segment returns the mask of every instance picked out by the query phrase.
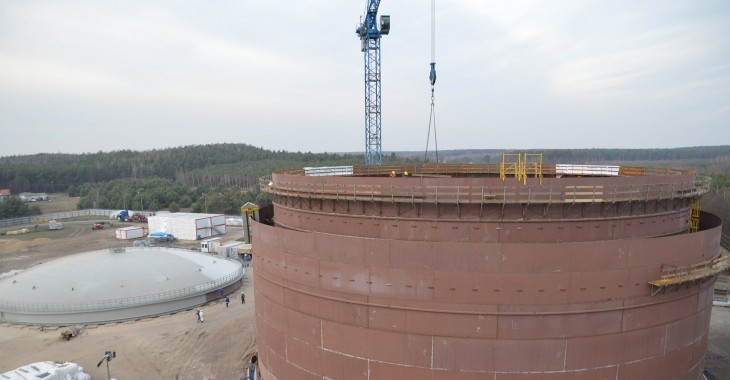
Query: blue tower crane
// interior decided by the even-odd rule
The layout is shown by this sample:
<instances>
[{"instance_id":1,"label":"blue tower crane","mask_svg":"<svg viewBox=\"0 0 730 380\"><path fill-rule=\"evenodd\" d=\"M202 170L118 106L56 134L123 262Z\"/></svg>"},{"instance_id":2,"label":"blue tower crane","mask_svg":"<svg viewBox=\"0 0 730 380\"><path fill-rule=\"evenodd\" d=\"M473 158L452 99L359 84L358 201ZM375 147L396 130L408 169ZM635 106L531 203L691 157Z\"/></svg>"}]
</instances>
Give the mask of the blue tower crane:
<instances>
[{"instance_id":1,"label":"blue tower crane","mask_svg":"<svg viewBox=\"0 0 730 380\"><path fill-rule=\"evenodd\" d=\"M381 15L379 29L376 21L380 0L369 0L364 18L356 29L356 33L361 39L361 50L364 54L364 64L365 70L364 74L365 92L365 138L366 142L365 161L366 166L382 164L381 131L381 65L380 42L381 36L389 34L390 24L390 15Z\"/></svg>"}]
</instances>

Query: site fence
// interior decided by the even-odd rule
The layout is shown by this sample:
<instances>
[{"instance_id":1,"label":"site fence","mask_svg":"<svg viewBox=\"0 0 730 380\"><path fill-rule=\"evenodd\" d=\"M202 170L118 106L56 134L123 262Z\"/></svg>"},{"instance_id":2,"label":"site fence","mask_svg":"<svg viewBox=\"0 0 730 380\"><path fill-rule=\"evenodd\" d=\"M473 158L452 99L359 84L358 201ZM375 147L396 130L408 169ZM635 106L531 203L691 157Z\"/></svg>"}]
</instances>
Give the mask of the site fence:
<instances>
[{"instance_id":1,"label":"site fence","mask_svg":"<svg viewBox=\"0 0 730 380\"><path fill-rule=\"evenodd\" d=\"M0 228L5 227L29 225L33 225L37 223L47 223L51 220L60 220L69 219L77 217L98 216L104 219L108 219L111 214L119 211L120 210L104 209L86 209L82 210L79 210L38 215L5 219L0 219ZM153 216L157 213L150 211L138 211L130 210L137 214L141 213L148 217ZM241 221L235 225L242 225L242 220L240 215L226 215L226 219L232 218Z\"/></svg>"},{"instance_id":2,"label":"site fence","mask_svg":"<svg viewBox=\"0 0 730 380\"><path fill-rule=\"evenodd\" d=\"M14 218L0 220L0 227L4 227L22 225L32 225L39 221L46 224L49 220L58 220L89 216L99 216L108 219L110 214L120 210L102 209L85 209L83 210L79 210L46 214ZM148 216L152 215L152 212L143 212L135 211L135 213L142 213Z\"/></svg>"},{"instance_id":3,"label":"site fence","mask_svg":"<svg viewBox=\"0 0 730 380\"><path fill-rule=\"evenodd\" d=\"M16 302L0 301L0 311L13 312L48 313L68 313L98 311L135 307L177 300L205 294L222 289L242 279L244 272L243 267L238 267L236 271L229 274L216 280L196 285L169 291L139 296L121 298L105 300L100 300L72 303L38 303Z\"/></svg>"}]
</instances>

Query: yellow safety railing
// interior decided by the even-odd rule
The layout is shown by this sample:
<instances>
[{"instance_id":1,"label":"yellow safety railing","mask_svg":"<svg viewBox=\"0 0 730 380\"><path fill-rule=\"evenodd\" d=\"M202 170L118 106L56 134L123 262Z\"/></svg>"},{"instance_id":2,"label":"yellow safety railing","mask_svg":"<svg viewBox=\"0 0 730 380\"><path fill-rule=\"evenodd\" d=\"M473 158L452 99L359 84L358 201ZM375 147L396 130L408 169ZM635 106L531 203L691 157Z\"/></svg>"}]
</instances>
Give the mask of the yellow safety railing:
<instances>
[{"instance_id":1,"label":"yellow safety railing","mask_svg":"<svg viewBox=\"0 0 730 380\"><path fill-rule=\"evenodd\" d=\"M526 185L528 176L532 176L539 179L539 183L542 184L543 173L542 162L542 153L524 153L510 154L504 153L502 156L502 160L500 166L500 177L503 181L509 176L514 176L518 181L522 181L524 185Z\"/></svg>"},{"instance_id":2,"label":"yellow safety railing","mask_svg":"<svg viewBox=\"0 0 730 380\"><path fill-rule=\"evenodd\" d=\"M541 153L532 154L524 153L522 162L523 168L523 178L525 186L528 175L534 175L535 178L539 178L539 183L542 184L542 180L543 176L542 171L542 162L543 154Z\"/></svg>"},{"instance_id":3,"label":"yellow safety railing","mask_svg":"<svg viewBox=\"0 0 730 380\"><path fill-rule=\"evenodd\" d=\"M721 255L714 259L702 262L686 267L678 267L670 265L663 266L662 271L662 276L658 279L647 282L652 286L651 296L657 295L660 291L665 291L670 288L675 288L683 284L696 281L700 281L719 274L730 268L730 256L725 255Z\"/></svg>"},{"instance_id":4,"label":"yellow safety railing","mask_svg":"<svg viewBox=\"0 0 730 380\"><path fill-rule=\"evenodd\" d=\"M518 153L516 154L511 154L503 153L501 162L500 167L500 177L503 181L509 176L513 176L519 180L521 180L522 176L522 155Z\"/></svg>"}]
</instances>

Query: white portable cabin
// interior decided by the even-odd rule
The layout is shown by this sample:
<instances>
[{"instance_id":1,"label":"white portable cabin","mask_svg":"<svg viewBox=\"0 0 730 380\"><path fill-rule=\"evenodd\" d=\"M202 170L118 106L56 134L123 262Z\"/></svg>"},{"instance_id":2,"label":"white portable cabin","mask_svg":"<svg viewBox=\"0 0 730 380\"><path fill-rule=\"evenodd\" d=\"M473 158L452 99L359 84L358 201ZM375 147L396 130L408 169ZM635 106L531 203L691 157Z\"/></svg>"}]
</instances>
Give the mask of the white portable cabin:
<instances>
[{"instance_id":1,"label":"white portable cabin","mask_svg":"<svg viewBox=\"0 0 730 380\"><path fill-rule=\"evenodd\" d=\"M226 219L226 225L231 226L243 226L243 219L240 217L229 217L227 218Z\"/></svg>"},{"instance_id":2,"label":"white portable cabin","mask_svg":"<svg viewBox=\"0 0 730 380\"><path fill-rule=\"evenodd\" d=\"M223 244L219 247L219 253L222 257L227 258L240 258L239 251L241 248L248 245L243 242L237 241L230 241Z\"/></svg>"},{"instance_id":3,"label":"white portable cabin","mask_svg":"<svg viewBox=\"0 0 730 380\"><path fill-rule=\"evenodd\" d=\"M200 242L200 248L201 252L208 253L218 253L222 238L220 237L211 238L205 239Z\"/></svg>"},{"instance_id":4,"label":"white portable cabin","mask_svg":"<svg viewBox=\"0 0 730 380\"><path fill-rule=\"evenodd\" d=\"M219 235L226 233L225 215L219 214L183 213L169 213L171 214L156 215L148 218L148 226L150 233L155 232L164 232L169 233L182 240L197 240Z\"/></svg>"},{"instance_id":5,"label":"white portable cabin","mask_svg":"<svg viewBox=\"0 0 730 380\"><path fill-rule=\"evenodd\" d=\"M137 226L129 226L131 227L117 228L116 231L116 238L125 240L134 239L140 238L144 236L144 231L143 227Z\"/></svg>"}]
</instances>

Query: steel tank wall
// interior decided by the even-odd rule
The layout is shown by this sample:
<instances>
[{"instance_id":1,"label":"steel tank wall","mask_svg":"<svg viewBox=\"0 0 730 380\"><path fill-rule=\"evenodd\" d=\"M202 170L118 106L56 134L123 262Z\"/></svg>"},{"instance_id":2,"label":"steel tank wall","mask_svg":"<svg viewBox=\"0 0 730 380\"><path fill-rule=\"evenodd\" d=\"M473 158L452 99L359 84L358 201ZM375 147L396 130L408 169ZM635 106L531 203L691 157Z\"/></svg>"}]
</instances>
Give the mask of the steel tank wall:
<instances>
[{"instance_id":1,"label":"steel tank wall","mask_svg":"<svg viewBox=\"0 0 730 380\"><path fill-rule=\"evenodd\" d=\"M562 218L557 217L553 219L547 217L531 220L476 220L467 218L467 212L478 210L479 206L471 205L461 206L461 217L441 214L438 218L425 216L417 217L414 209L401 212L398 216L391 216L384 212L383 215L359 215L353 209L353 214L314 210L292 206L277 205L276 224L284 228L321 232L339 235L387 239L426 241L521 243L612 240L659 236L687 232L689 210L688 206L658 213L604 217ZM393 206L383 206L385 212Z\"/></svg>"},{"instance_id":2,"label":"steel tank wall","mask_svg":"<svg viewBox=\"0 0 730 380\"><path fill-rule=\"evenodd\" d=\"M525 186L513 179L503 181L498 178L373 178L351 177L309 177L274 173L272 184L285 191L276 200L276 224L282 227L341 235L403 240L520 243L611 240L661 236L686 232L688 225L690 204L687 186L693 182L693 175L677 175L654 177L575 178L545 178L542 184L531 178ZM496 200L485 194L494 190L501 198Z\"/></svg>"},{"instance_id":3,"label":"steel tank wall","mask_svg":"<svg viewBox=\"0 0 730 380\"><path fill-rule=\"evenodd\" d=\"M702 369L712 300L712 280L652 297L647 282L660 277L662 264L685 266L713 258L719 253L720 223L718 218L703 214L703 230L698 233L626 240L582 241L555 243L516 243L427 241L336 235L255 224L255 286L258 343L261 363L270 376L280 379L347 379L414 378L493 379L678 378L697 379Z\"/></svg>"}]
</instances>

